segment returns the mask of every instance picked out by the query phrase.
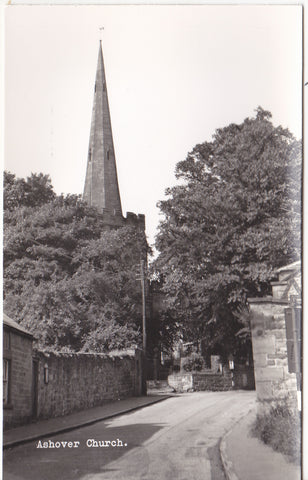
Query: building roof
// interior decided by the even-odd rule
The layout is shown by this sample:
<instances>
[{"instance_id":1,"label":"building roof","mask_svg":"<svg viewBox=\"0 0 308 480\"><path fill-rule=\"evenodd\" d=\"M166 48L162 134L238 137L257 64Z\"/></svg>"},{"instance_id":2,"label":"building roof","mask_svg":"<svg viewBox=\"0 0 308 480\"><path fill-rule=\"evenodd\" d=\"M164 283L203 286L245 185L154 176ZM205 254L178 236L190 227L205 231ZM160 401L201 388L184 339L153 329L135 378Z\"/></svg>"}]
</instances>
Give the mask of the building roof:
<instances>
[{"instance_id":1,"label":"building roof","mask_svg":"<svg viewBox=\"0 0 308 480\"><path fill-rule=\"evenodd\" d=\"M13 320L9 317L3 312L3 324L15 330L24 335L26 335L32 338L33 338L33 335L24 328L17 323L17 322Z\"/></svg>"},{"instance_id":2,"label":"building roof","mask_svg":"<svg viewBox=\"0 0 308 480\"><path fill-rule=\"evenodd\" d=\"M277 273L284 272L284 271L297 270L301 268L301 261L299 260L297 261L292 263L279 268L279 269L276 270Z\"/></svg>"}]
</instances>

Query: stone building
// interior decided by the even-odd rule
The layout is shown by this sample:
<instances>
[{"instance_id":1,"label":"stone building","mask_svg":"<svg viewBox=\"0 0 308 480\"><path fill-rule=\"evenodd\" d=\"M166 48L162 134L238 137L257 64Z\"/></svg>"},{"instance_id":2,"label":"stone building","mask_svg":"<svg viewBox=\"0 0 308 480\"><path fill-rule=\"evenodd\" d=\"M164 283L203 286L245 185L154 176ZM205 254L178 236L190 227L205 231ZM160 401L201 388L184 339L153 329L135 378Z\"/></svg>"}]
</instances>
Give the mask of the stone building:
<instances>
[{"instance_id":1,"label":"stone building","mask_svg":"<svg viewBox=\"0 0 308 480\"><path fill-rule=\"evenodd\" d=\"M283 401L291 406L296 404L297 399L300 400L301 384L301 262L296 262L277 270L278 280L272 282L272 296L248 299L251 313L251 326L254 366L257 397L261 408L268 404Z\"/></svg>"},{"instance_id":2,"label":"stone building","mask_svg":"<svg viewBox=\"0 0 308 480\"><path fill-rule=\"evenodd\" d=\"M143 231L145 230L145 216L142 214L135 214L131 212L127 212L126 217L123 216L117 174L116 162L111 123L106 79L101 40L100 42L95 84L91 126L88 155L86 175L83 198L89 205L97 207L103 214L103 217L106 227L112 228L116 228L132 224Z\"/></svg>"},{"instance_id":3,"label":"stone building","mask_svg":"<svg viewBox=\"0 0 308 480\"><path fill-rule=\"evenodd\" d=\"M3 317L3 420L4 428L10 428L21 423L25 423L31 419L36 409L34 390L35 389L33 371L33 353L32 349L33 337L30 333L9 317L4 312Z\"/></svg>"}]
</instances>

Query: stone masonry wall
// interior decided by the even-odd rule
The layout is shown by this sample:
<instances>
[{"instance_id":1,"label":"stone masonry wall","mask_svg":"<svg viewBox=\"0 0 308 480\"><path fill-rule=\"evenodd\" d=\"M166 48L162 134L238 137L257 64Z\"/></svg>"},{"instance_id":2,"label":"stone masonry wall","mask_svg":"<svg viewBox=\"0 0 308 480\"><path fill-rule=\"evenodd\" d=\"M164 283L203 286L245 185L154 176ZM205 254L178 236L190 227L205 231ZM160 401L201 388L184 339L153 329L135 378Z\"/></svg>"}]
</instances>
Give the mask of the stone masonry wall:
<instances>
[{"instance_id":1,"label":"stone masonry wall","mask_svg":"<svg viewBox=\"0 0 308 480\"><path fill-rule=\"evenodd\" d=\"M231 375L211 374L193 373L193 387L195 391L227 391L232 389L232 380Z\"/></svg>"},{"instance_id":2,"label":"stone masonry wall","mask_svg":"<svg viewBox=\"0 0 308 480\"><path fill-rule=\"evenodd\" d=\"M179 373L177 374L173 374L168 376L168 385L176 391L179 392L186 392L193 389L193 378L192 374L188 373L184 374Z\"/></svg>"},{"instance_id":3,"label":"stone masonry wall","mask_svg":"<svg viewBox=\"0 0 308 480\"><path fill-rule=\"evenodd\" d=\"M175 391L182 392L193 390L196 391L226 391L232 389L232 379L230 374L223 375L221 374L205 373L199 372L201 373L181 373L170 375L168 377L168 383L170 387L174 388Z\"/></svg>"},{"instance_id":4,"label":"stone masonry wall","mask_svg":"<svg viewBox=\"0 0 308 480\"><path fill-rule=\"evenodd\" d=\"M3 423L4 429L11 428L21 423L25 423L31 419L32 411L32 338L10 331L10 349L7 354L3 351L3 356L8 359L10 363L9 382L10 388L8 405L5 405L3 409Z\"/></svg>"},{"instance_id":5,"label":"stone masonry wall","mask_svg":"<svg viewBox=\"0 0 308 480\"><path fill-rule=\"evenodd\" d=\"M259 401L264 402L278 401L281 400L292 403L296 401L296 394L297 388L296 379L296 375L288 372L288 367L286 337L285 318L284 311L287 306L287 302L273 302L270 296L268 300L264 299L259 301L250 302L250 308L252 315L251 323L254 366L257 396Z\"/></svg>"},{"instance_id":6,"label":"stone masonry wall","mask_svg":"<svg viewBox=\"0 0 308 480\"><path fill-rule=\"evenodd\" d=\"M141 356L139 351L136 355L128 354L121 356L111 356L96 354L59 354L38 352L36 356L39 360L38 397L38 418L47 418L61 416L76 411L98 406L108 402L132 396L141 394ZM48 366L48 383L44 383L44 371Z\"/></svg>"}]
</instances>

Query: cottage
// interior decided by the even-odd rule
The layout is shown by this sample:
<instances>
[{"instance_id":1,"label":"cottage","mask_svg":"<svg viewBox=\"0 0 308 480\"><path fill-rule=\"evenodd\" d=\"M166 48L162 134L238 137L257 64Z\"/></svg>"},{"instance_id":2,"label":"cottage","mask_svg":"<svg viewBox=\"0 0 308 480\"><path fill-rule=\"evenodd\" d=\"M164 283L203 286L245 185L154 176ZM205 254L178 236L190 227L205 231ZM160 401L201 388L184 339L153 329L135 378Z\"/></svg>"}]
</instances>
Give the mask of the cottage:
<instances>
[{"instance_id":1,"label":"cottage","mask_svg":"<svg viewBox=\"0 0 308 480\"><path fill-rule=\"evenodd\" d=\"M33 371L33 350L32 352L33 337L30 333L5 314L3 314L3 417L4 429L10 428L20 424L30 421L36 409L36 400L33 394L35 390Z\"/></svg>"}]
</instances>

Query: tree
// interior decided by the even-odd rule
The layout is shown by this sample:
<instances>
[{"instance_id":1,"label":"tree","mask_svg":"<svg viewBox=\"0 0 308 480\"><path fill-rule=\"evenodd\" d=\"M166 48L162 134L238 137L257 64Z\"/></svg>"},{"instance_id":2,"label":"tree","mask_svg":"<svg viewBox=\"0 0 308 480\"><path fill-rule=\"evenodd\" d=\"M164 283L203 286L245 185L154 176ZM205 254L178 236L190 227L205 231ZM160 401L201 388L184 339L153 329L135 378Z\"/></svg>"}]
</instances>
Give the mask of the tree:
<instances>
[{"instance_id":1,"label":"tree","mask_svg":"<svg viewBox=\"0 0 308 480\"><path fill-rule=\"evenodd\" d=\"M41 173L39 174L33 174L25 180L21 178L17 179L15 175L6 171L4 173L4 211L13 211L16 207L27 206L31 206L33 207L42 205L49 202L55 198L55 194L52 187L50 177Z\"/></svg>"},{"instance_id":2,"label":"tree","mask_svg":"<svg viewBox=\"0 0 308 480\"><path fill-rule=\"evenodd\" d=\"M141 313L141 299L140 286L136 280L133 266L146 256L148 249L144 233L128 226L117 230L105 230L102 216L95 208L90 207L77 196L69 195L56 197L47 203L37 206L35 200L30 207L19 201L15 207L10 206L9 214L5 217L4 240L4 305L6 312L35 334L39 346L78 351L101 351L132 346L140 343Z\"/></svg>"},{"instance_id":3,"label":"tree","mask_svg":"<svg viewBox=\"0 0 308 480\"><path fill-rule=\"evenodd\" d=\"M165 219L160 223L156 246L160 253L155 263L155 269L159 273L168 304L167 309L179 322L184 338L190 340L205 339L209 347L225 353L237 347L236 331L240 328L238 309L245 304L248 296L260 296L270 293L270 280L276 268L298 259L300 255L301 225L301 145L288 130L281 127L274 127L270 120L271 114L258 107L255 118L247 118L240 125L232 124L216 131L212 141L197 145L184 161L177 163L176 176L182 183L167 190L167 199L158 203Z\"/></svg>"}]
</instances>

